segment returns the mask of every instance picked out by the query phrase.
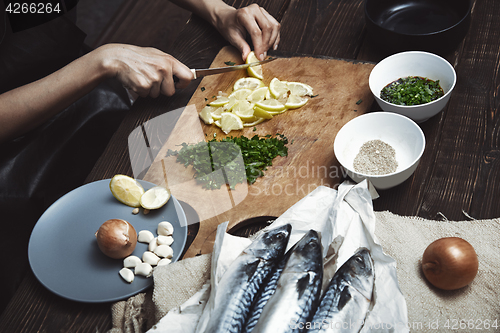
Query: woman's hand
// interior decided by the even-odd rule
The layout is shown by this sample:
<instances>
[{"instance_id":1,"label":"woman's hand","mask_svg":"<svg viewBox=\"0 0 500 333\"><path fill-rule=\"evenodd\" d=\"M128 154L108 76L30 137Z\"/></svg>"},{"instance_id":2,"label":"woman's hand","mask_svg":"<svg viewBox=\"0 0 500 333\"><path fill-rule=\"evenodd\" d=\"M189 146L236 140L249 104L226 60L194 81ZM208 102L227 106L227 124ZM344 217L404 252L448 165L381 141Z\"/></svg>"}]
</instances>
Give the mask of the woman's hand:
<instances>
[{"instance_id":1,"label":"woman's hand","mask_svg":"<svg viewBox=\"0 0 500 333\"><path fill-rule=\"evenodd\" d=\"M244 61L251 50L245 39L247 31L249 33L254 47L254 52L259 60L264 60L267 54L267 50L271 48L276 51L280 40L280 23L263 8L256 4L238 9L231 7L226 7L218 11L216 27L219 31L230 43L241 51Z\"/></svg>"},{"instance_id":2,"label":"woman's hand","mask_svg":"<svg viewBox=\"0 0 500 333\"><path fill-rule=\"evenodd\" d=\"M122 83L125 88L130 90L142 97L157 97L161 94L172 96L177 88L181 89L186 87L190 83L194 76L190 69L172 56L154 48L136 47L138 46L119 44L108 44L101 47L96 50L102 59L104 67L110 71L110 75L115 77ZM180 82L174 83L174 75L178 78Z\"/></svg>"}]
</instances>

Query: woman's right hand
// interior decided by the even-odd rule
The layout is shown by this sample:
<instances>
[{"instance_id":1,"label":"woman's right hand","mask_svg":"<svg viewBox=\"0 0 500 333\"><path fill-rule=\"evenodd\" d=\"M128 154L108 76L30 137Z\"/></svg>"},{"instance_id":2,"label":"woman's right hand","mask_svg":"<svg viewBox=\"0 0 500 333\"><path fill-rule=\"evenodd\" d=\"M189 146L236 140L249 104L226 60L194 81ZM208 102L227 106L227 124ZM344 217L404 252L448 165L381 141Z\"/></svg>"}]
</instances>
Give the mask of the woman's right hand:
<instances>
[{"instance_id":1,"label":"woman's right hand","mask_svg":"<svg viewBox=\"0 0 500 333\"><path fill-rule=\"evenodd\" d=\"M190 69L172 56L154 48L144 47L122 44L107 44L95 50L96 54L101 57L104 68L108 71L110 76L114 76L122 83L125 88L130 90L142 97L157 97L161 94L172 96L177 88L181 89L186 87L190 83L194 76ZM174 81L174 74L179 80L176 84Z\"/></svg>"}]
</instances>

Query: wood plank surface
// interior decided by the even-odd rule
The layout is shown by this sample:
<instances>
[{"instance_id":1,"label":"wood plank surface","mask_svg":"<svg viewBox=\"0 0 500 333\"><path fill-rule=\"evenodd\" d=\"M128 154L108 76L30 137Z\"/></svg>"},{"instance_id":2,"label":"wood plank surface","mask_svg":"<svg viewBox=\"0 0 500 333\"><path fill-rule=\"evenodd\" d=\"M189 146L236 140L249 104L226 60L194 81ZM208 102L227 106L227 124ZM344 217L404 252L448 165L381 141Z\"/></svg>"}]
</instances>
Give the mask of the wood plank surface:
<instances>
[{"instance_id":1,"label":"wood plank surface","mask_svg":"<svg viewBox=\"0 0 500 333\"><path fill-rule=\"evenodd\" d=\"M263 66L264 82L268 87L272 77L285 81L297 81L313 86L315 97L309 99L308 103L299 109L290 110L258 125L231 132L226 136L216 125L205 125L197 115L219 92L230 94L236 81L248 76L245 70L204 77L189 103L143 179L159 185L168 186L176 198L189 204L198 213L201 223L195 240L186 253L186 257L211 252L218 223L229 221L230 230L241 222L258 216L278 216L320 185L335 188L340 184L342 173L340 166L333 153L333 144L336 134L344 124L355 117L368 111L374 99L368 87L368 77L374 65L370 63L358 63L342 60L301 56L281 58ZM169 150L178 150L182 143L193 144L211 139L215 136L219 140L227 136L245 136L249 138L255 135L262 136L284 134L289 140L287 157L277 157L261 178L251 185L239 184L231 191L224 186L217 190L204 190L194 179L193 170L177 162L175 156L165 157ZM239 53L234 47L225 47L219 52L211 66L213 68L226 66L225 62L242 63ZM163 118L151 120L156 131L148 131L148 123L144 125L148 134L148 141L159 142L158 138L169 130L159 130L157 123L165 123Z\"/></svg>"}]
</instances>

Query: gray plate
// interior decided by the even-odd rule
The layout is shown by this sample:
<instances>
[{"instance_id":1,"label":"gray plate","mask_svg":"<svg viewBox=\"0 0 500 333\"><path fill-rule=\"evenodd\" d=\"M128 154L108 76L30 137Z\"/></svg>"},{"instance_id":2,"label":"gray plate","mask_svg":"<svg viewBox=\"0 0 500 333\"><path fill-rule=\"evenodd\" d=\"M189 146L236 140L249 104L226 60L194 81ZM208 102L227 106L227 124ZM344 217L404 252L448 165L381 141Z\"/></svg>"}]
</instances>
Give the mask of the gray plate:
<instances>
[{"instance_id":1,"label":"gray plate","mask_svg":"<svg viewBox=\"0 0 500 333\"><path fill-rule=\"evenodd\" d=\"M124 219L133 225L137 232L146 229L152 231L156 236L156 229L159 222L168 221L174 226L173 261L178 260L185 246L187 237L187 222L185 214L179 202L173 197L164 206L145 215L142 212L136 215L132 215L133 208L120 203L113 196L109 188L109 179L84 185L66 194L49 207L39 219L32 232L29 243L28 254L31 267L38 280L48 289L58 295L71 300L90 303L118 301L136 294L153 285L153 278L137 276L130 285L119 276L119 271L123 266L123 261L107 257L99 249L94 235L104 221L114 218ZM143 253L147 250L147 245L138 242L133 254L141 258ZM139 181L146 190L156 185L148 182Z\"/></svg>"}]
</instances>

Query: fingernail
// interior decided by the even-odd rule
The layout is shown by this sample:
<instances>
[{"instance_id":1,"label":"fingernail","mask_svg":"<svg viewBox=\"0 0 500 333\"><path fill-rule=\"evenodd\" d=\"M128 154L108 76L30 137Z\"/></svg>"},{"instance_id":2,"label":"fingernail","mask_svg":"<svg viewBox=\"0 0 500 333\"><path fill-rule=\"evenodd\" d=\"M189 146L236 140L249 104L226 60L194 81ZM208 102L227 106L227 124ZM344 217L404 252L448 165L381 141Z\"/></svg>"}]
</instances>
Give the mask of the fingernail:
<instances>
[{"instance_id":1,"label":"fingernail","mask_svg":"<svg viewBox=\"0 0 500 333\"><path fill-rule=\"evenodd\" d=\"M260 56L260 60L262 61L263 59L264 61L267 55L267 52L262 53Z\"/></svg>"},{"instance_id":2,"label":"fingernail","mask_svg":"<svg viewBox=\"0 0 500 333\"><path fill-rule=\"evenodd\" d=\"M278 44L274 44L273 49L273 50L277 50L278 46Z\"/></svg>"}]
</instances>

